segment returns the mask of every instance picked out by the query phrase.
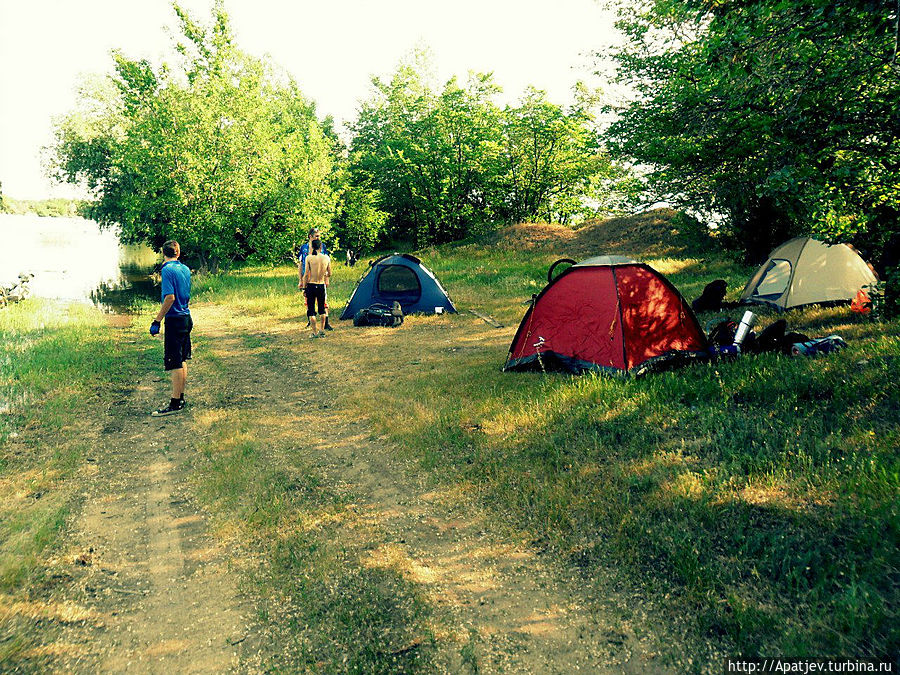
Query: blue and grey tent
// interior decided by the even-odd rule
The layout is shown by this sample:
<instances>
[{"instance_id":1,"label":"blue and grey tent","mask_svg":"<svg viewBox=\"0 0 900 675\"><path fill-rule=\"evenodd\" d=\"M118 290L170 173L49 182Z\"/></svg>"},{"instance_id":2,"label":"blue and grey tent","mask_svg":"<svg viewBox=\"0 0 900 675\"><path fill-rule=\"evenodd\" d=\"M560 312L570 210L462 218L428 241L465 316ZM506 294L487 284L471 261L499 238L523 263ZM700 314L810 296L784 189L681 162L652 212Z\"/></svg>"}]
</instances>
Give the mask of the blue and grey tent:
<instances>
[{"instance_id":1,"label":"blue and grey tent","mask_svg":"<svg viewBox=\"0 0 900 675\"><path fill-rule=\"evenodd\" d=\"M359 281L339 319L352 319L357 311L375 304L391 305L395 301L400 303L404 314L421 313L433 314L441 312L456 313L456 309L446 292L432 272L423 265L420 260L411 255L396 253L370 262L370 269Z\"/></svg>"}]
</instances>

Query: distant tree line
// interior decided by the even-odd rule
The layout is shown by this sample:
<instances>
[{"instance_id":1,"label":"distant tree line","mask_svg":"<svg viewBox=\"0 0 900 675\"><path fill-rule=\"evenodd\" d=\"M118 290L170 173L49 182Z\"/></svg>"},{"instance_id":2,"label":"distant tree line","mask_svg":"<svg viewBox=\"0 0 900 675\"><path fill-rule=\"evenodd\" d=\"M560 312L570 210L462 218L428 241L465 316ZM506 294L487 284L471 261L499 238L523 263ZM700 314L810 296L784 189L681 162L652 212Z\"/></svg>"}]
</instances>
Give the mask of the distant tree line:
<instances>
[{"instance_id":1,"label":"distant tree line","mask_svg":"<svg viewBox=\"0 0 900 675\"><path fill-rule=\"evenodd\" d=\"M201 25L178 5L177 62L158 66L114 52L114 75L85 81L77 108L56 123L53 170L57 180L83 185L95 196L86 214L105 225L119 225L124 240L158 244L174 236L203 263L212 267L246 259L274 261L290 253L308 227L318 227L343 246L366 252L386 238L422 245L462 238L505 223L540 219L566 222L615 208L632 184L602 149L585 90L570 110L548 102L542 92L529 89L518 106L499 107L494 101L499 90L487 75L473 75L464 86L452 79L441 88L430 85L427 58L420 52L401 65L390 81L374 80L373 96L363 103L348 146L339 138L330 119L318 120L315 108L292 79L268 63L237 49L222 2L216 3L210 27Z\"/></svg>"},{"instance_id":2,"label":"distant tree line","mask_svg":"<svg viewBox=\"0 0 900 675\"><path fill-rule=\"evenodd\" d=\"M76 200L58 198L38 200L20 200L0 195L0 213L21 215L26 214L32 214L44 217L77 217L86 205Z\"/></svg>"},{"instance_id":3,"label":"distant tree line","mask_svg":"<svg viewBox=\"0 0 900 675\"><path fill-rule=\"evenodd\" d=\"M344 140L328 117L321 119L293 80L271 64L237 49L222 2L214 4L211 26L203 26L177 5L176 61L157 66L114 53L114 75L85 82L77 108L56 124L54 173L58 180L81 184L94 194L88 214L103 224L120 226L123 239L156 244L175 236L204 264L215 266L248 259L274 261L283 258L313 225L339 245L365 251L390 239L423 245L474 236L503 224L532 220L572 223L589 216L615 213L636 203L665 201L718 224L718 240L754 261L790 235L807 234L853 242L881 271L897 266L900 247L900 74L897 3L880 0L652 0L648 4L621 0L619 26L628 40L612 52L618 79L636 94L626 105L609 108L616 120L605 130L595 120L596 96L581 87L568 108L552 103L539 90L527 89L515 105L498 106L498 87L487 74L436 84L425 54L416 52L387 79L377 78Z\"/></svg>"}]
</instances>

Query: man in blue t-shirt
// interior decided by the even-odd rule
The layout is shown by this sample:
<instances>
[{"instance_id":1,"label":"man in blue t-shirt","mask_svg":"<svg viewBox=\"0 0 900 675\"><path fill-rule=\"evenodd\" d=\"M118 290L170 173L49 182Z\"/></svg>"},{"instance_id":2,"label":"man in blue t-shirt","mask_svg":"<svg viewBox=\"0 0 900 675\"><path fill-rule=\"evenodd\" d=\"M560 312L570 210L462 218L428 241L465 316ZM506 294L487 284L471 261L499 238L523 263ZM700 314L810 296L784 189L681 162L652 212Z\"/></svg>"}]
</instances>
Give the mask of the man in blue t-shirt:
<instances>
[{"instance_id":1,"label":"man in blue t-shirt","mask_svg":"<svg viewBox=\"0 0 900 675\"><path fill-rule=\"evenodd\" d=\"M306 270L306 260L311 251L311 242L320 238L320 231L316 228L310 228L308 235L308 241L301 246L297 254L298 273L299 279L298 284L298 288L305 291L305 287L304 278ZM324 329L330 331L334 329L330 325L327 312L328 308L326 295L325 306L325 320ZM327 245L322 241L320 253L324 255L328 255ZM311 325L308 320L307 327Z\"/></svg>"},{"instance_id":2,"label":"man in blue t-shirt","mask_svg":"<svg viewBox=\"0 0 900 675\"><path fill-rule=\"evenodd\" d=\"M179 261L180 247L178 241L170 240L164 243L162 249L164 260L161 271L161 289L162 301L161 308L150 327L150 334L154 336L160 332L161 321L165 318L164 349L164 368L171 374L172 396L168 405L153 412L153 416L165 416L182 411L185 405L184 393L187 377L187 360L191 359L191 345L190 334L193 324L188 305L190 296L191 276L189 268Z\"/></svg>"}]
</instances>

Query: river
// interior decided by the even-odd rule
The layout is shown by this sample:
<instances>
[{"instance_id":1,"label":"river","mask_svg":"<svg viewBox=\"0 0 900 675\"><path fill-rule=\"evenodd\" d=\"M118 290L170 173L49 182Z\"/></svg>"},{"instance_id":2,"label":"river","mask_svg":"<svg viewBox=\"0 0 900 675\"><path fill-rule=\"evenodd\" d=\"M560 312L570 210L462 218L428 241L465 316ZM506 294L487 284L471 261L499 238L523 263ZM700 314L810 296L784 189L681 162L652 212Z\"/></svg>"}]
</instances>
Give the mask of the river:
<instances>
[{"instance_id":1,"label":"river","mask_svg":"<svg viewBox=\"0 0 900 675\"><path fill-rule=\"evenodd\" d=\"M149 275L159 258L148 246L120 244L114 231L100 229L96 222L78 218L54 218L25 215L0 214L0 285L9 286L15 283L20 273L33 273L30 283L31 296L68 301L88 302L107 312L126 313L136 308L142 298L159 299Z\"/></svg>"}]
</instances>

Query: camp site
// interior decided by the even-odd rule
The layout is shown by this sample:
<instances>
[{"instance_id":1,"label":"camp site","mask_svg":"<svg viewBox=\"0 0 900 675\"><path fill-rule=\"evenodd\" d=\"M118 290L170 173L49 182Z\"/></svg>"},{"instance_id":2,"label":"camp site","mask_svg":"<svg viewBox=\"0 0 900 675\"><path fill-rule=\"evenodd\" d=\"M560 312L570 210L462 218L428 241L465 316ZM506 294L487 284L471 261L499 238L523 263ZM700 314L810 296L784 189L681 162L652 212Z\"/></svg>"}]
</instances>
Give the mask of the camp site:
<instances>
[{"instance_id":1,"label":"camp site","mask_svg":"<svg viewBox=\"0 0 900 675\"><path fill-rule=\"evenodd\" d=\"M128 8L87 0L81 3L0 3L0 504L0 673L200 673L455 674L813 672L898 672L900 590L900 87L896 5L863 1L654 2L478 3L255 3L245 0L128 3Z\"/></svg>"}]
</instances>

